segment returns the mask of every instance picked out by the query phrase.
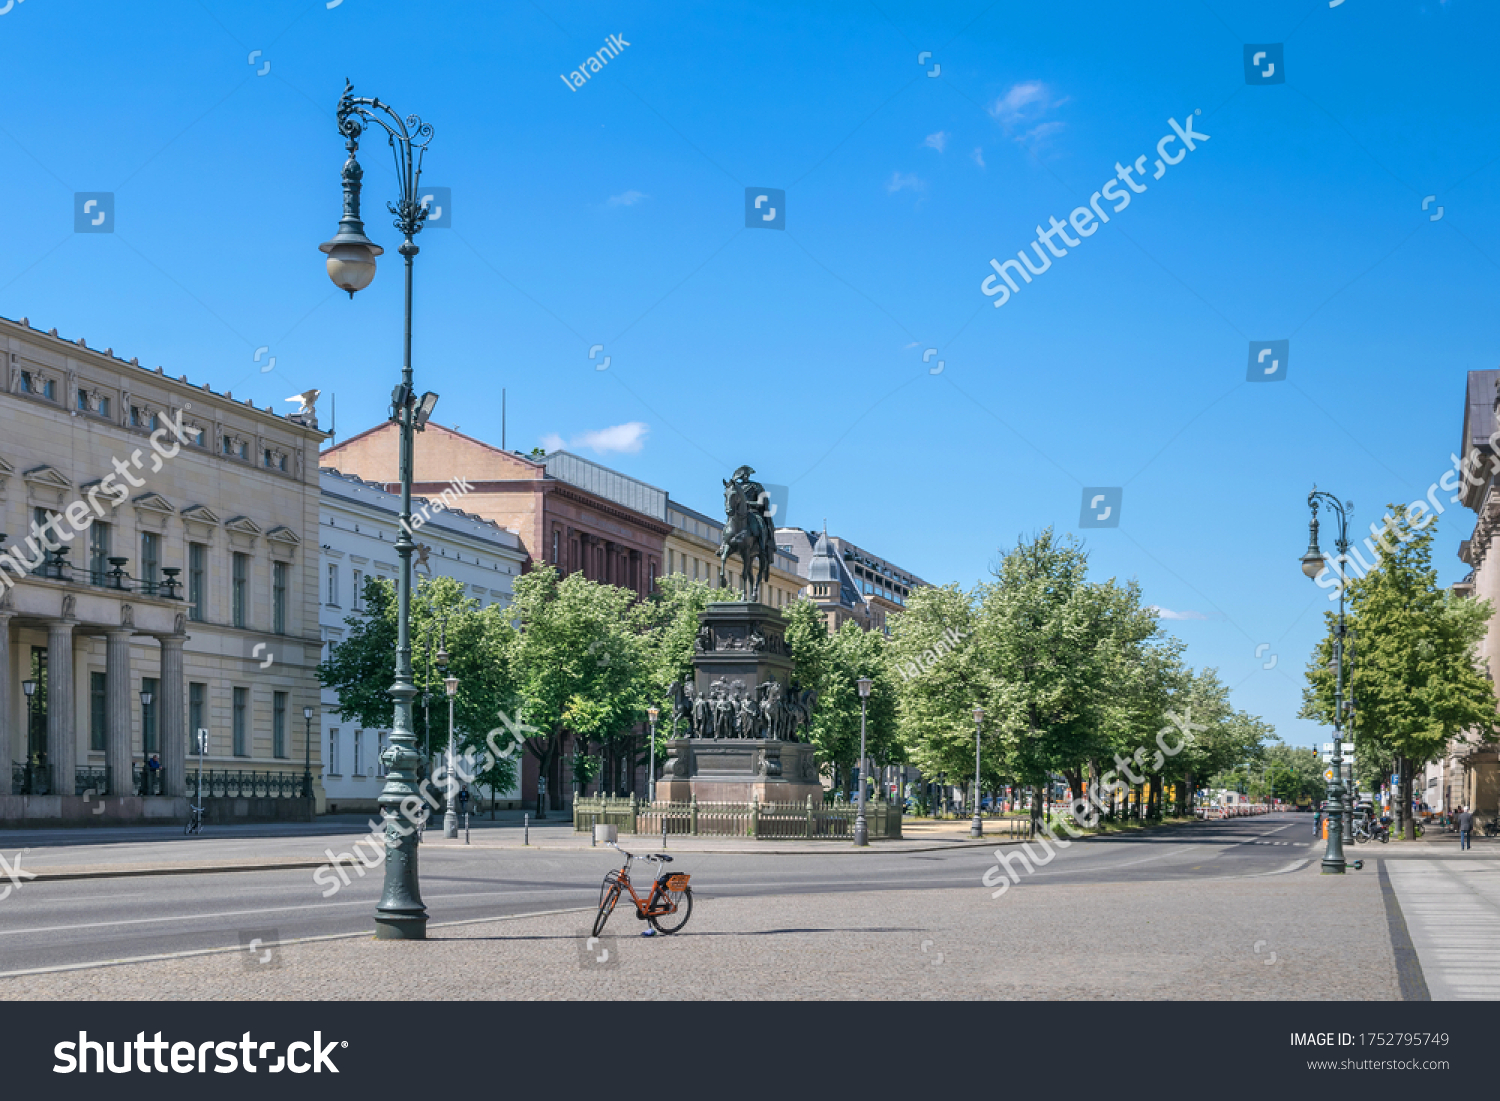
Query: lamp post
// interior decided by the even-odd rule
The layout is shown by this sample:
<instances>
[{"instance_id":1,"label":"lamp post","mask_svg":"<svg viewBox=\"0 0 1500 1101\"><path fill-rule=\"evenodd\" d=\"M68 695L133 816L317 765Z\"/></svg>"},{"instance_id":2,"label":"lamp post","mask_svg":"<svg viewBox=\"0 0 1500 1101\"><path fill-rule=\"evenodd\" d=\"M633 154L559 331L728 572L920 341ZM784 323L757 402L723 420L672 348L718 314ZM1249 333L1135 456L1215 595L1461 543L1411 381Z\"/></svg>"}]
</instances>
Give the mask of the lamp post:
<instances>
[{"instance_id":1,"label":"lamp post","mask_svg":"<svg viewBox=\"0 0 1500 1101\"><path fill-rule=\"evenodd\" d=\"M410 645L410 609L413 543L410 530L414 434L423 428L438 398L432 393L414 396L411 348L413 259L419 250L413 240L428 216L418 190L423 157L434 130L414 114L403 118L376 98L354 97L348 82L337 108L337 130L344 136L348 157L342 170L343 212L336 237L321 245L330 279L351 296L371 283L382 248L366 238L359 212L363 170L357 161L358 142L366 126L376 125L386 132L394 158L399 191L398 201L387 204L404 239L398 251L404 259L404 338L401 383L393 390L390 419L399 426L400 519L396 544L398 559L398 629L394 681L390 689L394 711L390 743L382 754L387 780L380 796L386 846L384 887L375 918L377 939L425 939L427 915L420 896L417 860L418 835L414 823L401 823L400 808L405 800L418 798L416 741L412 723L412 699L417 694L412 677Z\"/></svg>"},{"instance_id":2,"label":"lamp post","mask_svg":"<svg viewBox=\"0 0 1500 1101\"><path fill-rule=\"evenodd\" d=\"M1343 850L1343 825L1346 820L1342 804L1343 791L1342 726L1344 709L1343 688L1343 643L1346 631L1344 599L1344 566L1348 554L1347 513L1353 502L1341 502L1333 495L1314 489L1307 498L1311 512L1309 548L1302 558L1302 570L1309 579L1316 579L1326 567L1326 561L1318 545L1319 522L1317 516L1320 502L1324 503L1337 517L1338 529L1335 545L1338 552L1339 580L1339 610L1334 640L1335 704L1333 754L1327 782L1326 799L1329 818L1328 840L1321 868L1323 874L1345 874L1346 866Z\"/></svg>"},{"instance_id":3,"label":"lamp post","mask_svg":"<svg viewBox=\"0 0 1500 1101\"><path fill-rule=\"evenodd\" d=\"M457 807L454 778L455 774L454 711L455 699L459 684L458 678L451 675L444 679L444 686L448 699L448 735L447 774L445 778L446 804L444 819L444 838L449 839L456 839L458 830Z\"/></svg>"},{"instance_id":4,"label":"lamp post","mask_svg":"<svg viewBox=\"0 0 1500 1101\"><path fill-rule=\"evenodd\" d=\"M981 763L981 735L984 712L982 708L977 705L973 708L972 713L976 726L976 752L974 798L974 815L970 830L970 838L981 838L983 834L983 827L980 804Z\"/></svg>"},{"instance_id":5,"label":"lamp post","mask_svg":"<svg viewBox=\"0 0 1500 1101\"><path fill-rule=\"evenodd\" d=\"M310 749L311 733L310 726L314 708L306 705L303 709L305 724L305 761L302 796L306 799L313 798L312 785L312 778L310 768Z\"/></svg>"},{"instance_id":6,"label":"lamp post","mask_svg":"<svg viewBox=\"0 0 1500 1101\"><path fill-rule=\"evenodd\" d=\"M873 682L865 676L857 680L858 693L861 700L861 734L858 776L857 811L854 830L854 845L859 846L868 846L868 830L865 811L866 805L865 761L866 755L866 713L867 701Z\"/></svg>"},{"instance_id":7,"label":"lamp post","mask_svg":"<svg viewBox=\"0 0 1500 1101\"><path fill-rule=\"evenodd\" d=\"M35 730L35 699L38 685L36 681L28 679L22 682L22 689L27 701L27 714L28 720L25 783L25 794L36 794L36 773L39 765L38 754L34 748L36 735Z\"/></svg>"},{"instance_id":8,"label":"lamp post","mask_svg":"<svg viewBox=\"0 0 1500 1101\"><path fill-rule=\"evenodd\" d=\"M142 772L142 788L141 795L146 796L152 794L153 780L150 764L150 756L145 744L146 725L148 714L153 698L153 692L143 689L138 693L142 709L142 749L143 753Z\"/></svg>"},{"instance_id":9,"label":"lamp post","mask_svg":"<svg viewBox=\"0 0 1500 1101\"><path fill-rule=\"evenodd\" d=\"M650 746L648 788L648 800L654 804L656 792L656 781L654 761L656 723L659 715L659 709L654 705L647 708L650 730Z\"/></svg>"}]
</instances>

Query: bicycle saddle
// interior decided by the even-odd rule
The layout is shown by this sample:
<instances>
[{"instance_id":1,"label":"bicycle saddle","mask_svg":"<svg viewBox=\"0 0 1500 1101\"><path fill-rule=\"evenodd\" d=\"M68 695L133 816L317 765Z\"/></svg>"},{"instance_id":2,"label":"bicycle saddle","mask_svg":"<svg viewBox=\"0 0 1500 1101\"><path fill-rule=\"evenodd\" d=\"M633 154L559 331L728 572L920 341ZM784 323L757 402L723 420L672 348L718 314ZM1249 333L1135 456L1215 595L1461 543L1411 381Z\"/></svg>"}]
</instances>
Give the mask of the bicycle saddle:
<instances>
[{"instance_id":1,"label":"bicycle saddle","mask_svg":"<svg viewBox=\"0 0 1500 1101\"><path fill-rule=\"evenodd\" d=\"M672 857L665 854L657 854L655 858L656 859L664 863L672 862Z\"/></svg>"}]
</instances>

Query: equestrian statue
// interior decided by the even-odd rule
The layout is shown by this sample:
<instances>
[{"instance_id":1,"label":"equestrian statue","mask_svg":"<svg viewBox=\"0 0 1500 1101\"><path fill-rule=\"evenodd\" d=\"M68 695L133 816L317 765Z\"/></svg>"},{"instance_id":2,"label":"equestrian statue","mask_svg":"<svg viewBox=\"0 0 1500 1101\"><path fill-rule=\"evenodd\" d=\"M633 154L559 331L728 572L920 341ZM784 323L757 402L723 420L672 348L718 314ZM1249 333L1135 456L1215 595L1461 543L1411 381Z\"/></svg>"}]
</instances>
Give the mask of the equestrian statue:
<instances>
[{"instance_id":1,"label":"equestrian statue","mask_svg":"<svg viewBox=\"0 0 1500 1101\"><path fill-rule=\"evenodd\" d=\"M720 565L718 584L721 589L727 587L726 565L730 555L738 553L741 563L741 588L746 600L758 603L762 584L768 580L775 551L775 534L769 499L763 486L753 479L754 470L747 465L741 465L729 480L724 481L726 521L718 554Z\"/></svg>"}]
</instances>

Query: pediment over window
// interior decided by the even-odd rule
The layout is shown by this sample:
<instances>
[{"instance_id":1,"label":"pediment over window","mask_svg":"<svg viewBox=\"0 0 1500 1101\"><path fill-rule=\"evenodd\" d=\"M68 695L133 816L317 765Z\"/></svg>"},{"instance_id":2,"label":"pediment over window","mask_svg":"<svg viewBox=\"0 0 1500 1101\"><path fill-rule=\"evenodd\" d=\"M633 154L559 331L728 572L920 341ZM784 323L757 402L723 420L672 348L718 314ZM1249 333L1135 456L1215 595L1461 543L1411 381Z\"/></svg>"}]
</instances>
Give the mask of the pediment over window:
<instances>
[{"instance_id":1,"label":"pediment over window","mask_svg":"<svg viewBox=\"0 0 1500 1101\"><path fill-rule=\"evenodd\" d=\"M224 526L231 531L246 535L257 536L264 534L263 529L251 519L245 516L236 516L227 521Z\"/></svg>"},{"instance_id":2,"label":"pediment over window","mask_svg":"<svg viewBox=\"0 0 1500 1101\"><path fill-rule=\"evenodd\" d=\"M173 507L164 497L154 492L148 492L137 496L133 501L135 507L161 513L171 514L176 511Z\"/></svg>"},{"instance_id":3,"label":"pediment over window","mask_svg":"<svg viewBox=\"0 0 1500 1101\"><path fill-rule=\"evenodd\" d=\"M206 505L196 504L187 507L182 510L181 515L184 520L195 522L210 526L218 526L222 522L219 516Z\"/></svg>"},{"instance_id":4,"label":"pediment over window","mask_svg":"<svg viewBox=\"0 0 1500 1101\"><path fill-rule=\"evenodd\" d=\"M51 488L68 490L73 488L73 482L60 472L48 465L42 465L26 471L23 476L26 482Z\"/></svg>"},{"instance_id":5,"label":"pediment over window","mask_svg":"<svg viewBox=\"0 0 1500 1101\"><path fill-rule=\"evenodd\" d=\"M301 540L294 531L284 525L277 525L266 533L268 540L282 543L294 547L300 545Z\"/></svg>"}]
</instances>

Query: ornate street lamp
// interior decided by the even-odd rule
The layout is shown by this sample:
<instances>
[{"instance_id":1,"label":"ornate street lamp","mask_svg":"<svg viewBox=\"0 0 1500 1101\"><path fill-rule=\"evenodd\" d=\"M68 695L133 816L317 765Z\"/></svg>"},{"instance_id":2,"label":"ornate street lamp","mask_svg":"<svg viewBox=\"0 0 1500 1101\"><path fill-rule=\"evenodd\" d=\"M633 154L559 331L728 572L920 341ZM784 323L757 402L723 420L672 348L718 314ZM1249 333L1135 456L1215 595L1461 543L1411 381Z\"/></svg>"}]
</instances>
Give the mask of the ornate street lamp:
<instances>
[{"instance_id":1,"label":"ornate street lamp","mask_svg":"<svg viewBox=\"0 0 1500 1101\"><path fill-rule=\"evenodd\" d=\"M354 98L348 81L337 110L337 126L349 155L342 171L344 207L337 235L319 247L327 256L327 270L333 282L351 295L369 285L374 276L376 258L384 251L366 237L359 214L363 170L357 162L358 143L366 126L376 125L386 132L394 158L400 197L387 206L404 241L398 250L404 260L404 338L401 382L393 392L390 419L399 426L400 521L395 545L400 564L398 576L398 630L394 682L389 691L395 704L391 738L381 756L387 779L380 797L386 848L384 889L376 913L376 939L425 939L427 915L420 897L415 823L401 823L402 803L418 798L418 763L412 721L412 701L417 692L412 679L410 644L410 604L414 542L410 532L414 434L423 428L437 399L433 393L415 397L411 351L413 259L419 250L413 239L425 222L428 210L420 201L419 184L422 160L434 129L414 114L402 118L376 98Z\"/></svg>"},{"instance_id":2,"label":"ornate street lamp","mask_svg":"<svg viewBox=\"0 0 1500 1101\"><path fill-rule=\"evenodd\" d=\"M854 845L859 846L868 846L868 830L865 812L866 802L866 780L865 775L866 753L866 704L873 682L865 676L857 680L858 693L861 700L861 734L858 779L859 784L857 810L854 832Z\"/></svg>"},{"instance_id":3,"label":"ornate street lamp","mask_svg":"<svg viewBox=\"0 0 1500 1101\"><path fill-rule=\"evenodd\" d=\"M659 715L659 709L654 705L647 708L647 712L650 728L650 757L648 787L648 800L654 804L656 793L656 778L654 760L656 723Z\"/></svg>"},{"instance_id":4,"label":"ornate street lamp","mask_svg":"<svg viewBox=\"0 0 1500 1101\"><path fill-rule=\"evenodd\" d=\"M1319 522L1317 516L1321 501L1333 512L1339 522L1335 544L1338 554L1336 560L1339 576L1339 609L1334 641L1335 701L1333 753L1327 778L1326 802L1329 819L1328 838L1321 869L1323 874L1345 874L1346 866L1343 850L1345 814L1343 806L1342 727L1344 712L1343 681L1343 645L1346 632L1344 596L1345 582L1345 565L1349 548L1347 517L1353 502L1341 502L1333 495L1314 489L1307 499L1311 512L1309 548L1302 558L1302 570L1309 579L1316 579L1326 566L1326 560L1318 546Z\"/></svg>"},{"instance_id":5,"label":"ornate street lamp","mask_svg":"<svg viewBox=\"0 0 1500 1101\"><path fill-rule=\"evenodd\" d=\"M305 706L303 710L305 722L305 761L302 797L309 800L313 798L312 783L312 778L310 766L311 719L315 710L310 706Z\"/></svg>"},{"instance_id":6,"label":"ornate street lamp","mask_svg":"<svg viewBox=\"0 0 1500 1101\"><path fill-rule=\"evenodd\" d=\"M971 712L976 725L976 754L974 796L974 816L971 824L970 833L970 838L981 838L983 834L983 825L981 816L980 797L981 772L980 767L980 743L984 710L976 704Z\"/></svg>"},{"instance_id":7,"label":"ornate street lamp","mask_svg":"<svg viewBox=\"0 0 1500 1101\"><path fill-rule=\"evenodd\" d=\"M458 677L450 675L445 678L443 683L448 699L448 733L447 774L445 778L445 793L444 838L456 840L458 833L457 804L458 800L454 790L456 770L455 765L456 754L455 750L454 711L455 699L459 684Z\"/></svg>"}]
</instances>

